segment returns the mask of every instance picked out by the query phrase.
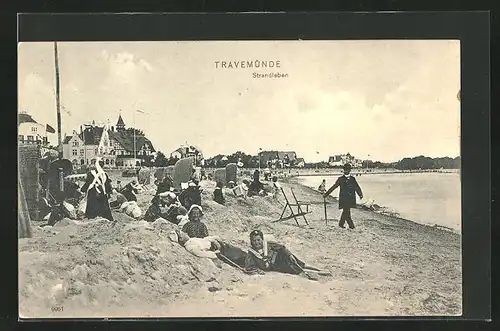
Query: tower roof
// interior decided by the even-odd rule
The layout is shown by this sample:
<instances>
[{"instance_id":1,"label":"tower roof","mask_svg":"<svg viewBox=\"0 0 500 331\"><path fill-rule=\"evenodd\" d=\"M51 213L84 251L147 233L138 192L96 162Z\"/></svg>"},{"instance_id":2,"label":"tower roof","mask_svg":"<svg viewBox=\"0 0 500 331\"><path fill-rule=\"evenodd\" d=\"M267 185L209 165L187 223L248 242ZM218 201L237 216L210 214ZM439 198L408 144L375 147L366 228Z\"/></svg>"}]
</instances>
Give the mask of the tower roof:
<instances>
[{"instance_id":1,"label":"tower roof","mask_svg":"<svg viewBox=\"0 0 500 331\"><path fill-rule=\"evenodd\" d=\"M125 126L125 124L120 114L116 125L118 127L122 126L120 127L123 127Z\"/></svg>"}]
</instances>

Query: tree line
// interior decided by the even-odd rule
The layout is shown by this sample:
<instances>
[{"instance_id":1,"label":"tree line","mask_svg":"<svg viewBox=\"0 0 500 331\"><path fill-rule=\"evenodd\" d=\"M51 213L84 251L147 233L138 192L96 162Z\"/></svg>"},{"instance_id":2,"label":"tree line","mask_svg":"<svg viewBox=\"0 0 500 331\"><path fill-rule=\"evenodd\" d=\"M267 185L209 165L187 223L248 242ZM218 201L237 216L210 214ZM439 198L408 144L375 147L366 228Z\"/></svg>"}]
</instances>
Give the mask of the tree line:
<instances>
[{"instance_id":1,"label":"tree line","mask_svg":"<svg viewBox=\"0 0 500 331\"><path fill-rule=\"evenodd\" d=\"M432 158L423 156L411 157L407 157L395 162L388 163L377 161L363 161L362 168L375 169L421 170L440 169L460 169L461 161L460 157L451 158L447 157ZM216 168L223 168L228 164L241 162L243 168L255 168L259 166L259 157L239 151L229 155L220 154L205 160L205 167ZM158 151L156 158L154 162L154 166L159 167L174 165L179 159L165 156L162 152ZM304 168L327 168L332 167L325 161L314 163L306 163Z\"/></svg>"},{"instance_id":2,"label":"tree line","mask_svg":"<svg viewBox=\"0 0 500 331\"><path fill-rule=\"evenodd\" d=\"M390 163L377 162L369 161L364 161L362 166L365 168L391 168L399 170L417 170L446 169L460 169L461 160L460 157L451 158L447 157L432 158L423 156L418 156L413 158L407 157L402 159L396 162Z\"/></svg>"}]
</instances>

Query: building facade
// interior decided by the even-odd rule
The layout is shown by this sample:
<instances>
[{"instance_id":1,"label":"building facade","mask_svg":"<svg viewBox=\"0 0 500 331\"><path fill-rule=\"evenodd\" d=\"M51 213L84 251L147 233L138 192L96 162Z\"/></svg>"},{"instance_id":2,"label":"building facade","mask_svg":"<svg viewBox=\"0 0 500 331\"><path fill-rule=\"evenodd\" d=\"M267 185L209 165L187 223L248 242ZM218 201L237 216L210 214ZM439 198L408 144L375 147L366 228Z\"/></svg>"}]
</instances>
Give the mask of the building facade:
<instances>
[{"instance_id":1,"label":"building facade","mask_svg":"<svg viewBox=\"0 0 500 331\"><path fill-rule=\"evenodd\" d=\"M124 168L131 168L152 162L155 154L155 150L150 140L143 136L138 136L134 137L133 131L127 131L124 122L120 114L116 127L106 125L102 126L90 125L81 126L80 133L73 131L73 135L64 137L63 146L63 156L71 161L75 165L89 165L95 163L96 159L100 158L103 160L105 168L115 167Z\"/></svg>"},{"instance_id":2,"label":"building facade","mask_svg":"<svg viewBox=\"0 0 500 331\"><path fill-rule=\"evenodd\" d=\"M18 115L18 139L19 143L30 143L42 145L48 145L48 135L47 126L39 123L32 118L33 117L22 110Z\"/></svg>"},{"instance_id":3,"label":"building facade","mask_svg":"<svg viewBox=\"0 0 500 331\"><path fill-rule=\"evenodd\" d=\"M334 167L340 167L347 163L351 164L351 166L355 168L363 166L362 165L362 160L356 158L349 153L345 154L341 154L332 156L330 156L328 162L329 166Z\"/></svg>"},{"instance_id":4,"label":"building facade","mask_svg":"<svg viewBox=\"0 0 500 331\"><path fill-rule=\"evenodd\" d=\"M260 165L263 167L282 168L295 166L296 160L297 160L297 156L296 152L292 151L263 151L259 153L258 157L259 155Z\"/></svg>"}]
</instances>

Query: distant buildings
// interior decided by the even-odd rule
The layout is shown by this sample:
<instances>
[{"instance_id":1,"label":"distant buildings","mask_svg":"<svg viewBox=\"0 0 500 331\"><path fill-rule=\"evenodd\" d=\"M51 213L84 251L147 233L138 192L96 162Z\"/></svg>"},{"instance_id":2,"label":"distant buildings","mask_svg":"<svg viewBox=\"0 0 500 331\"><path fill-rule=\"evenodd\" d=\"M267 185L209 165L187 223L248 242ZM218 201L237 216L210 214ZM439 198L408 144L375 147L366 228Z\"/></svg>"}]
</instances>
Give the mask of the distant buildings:
<instances>
[{"instance_id":1,"label":"distant buildings","mask_svg":"<svg viewBox=\"0 0 500 331\"><path fill-rule=\"evenodd\" d=\"M18 139L19 143L29 143L38 144L44 146L48 145L48 133L55 133L54 129L47 125L41 124L34 120L31 115L27 114L25 111L21 111L18 115Z\"/></svg>"},{"instance_id":2,"label":"distant buildings","mask_svg":"<svg viewBox=\"0 0 500 331\"><path fill-rule=\"evenodd\" d=\"M259 153L260 166L266 167L281 168L294 166L297 158L296 152L292 151L263 151Z\"/></svg>"},{"instance_id":3,"label":"distant buildings","mask_svg":"<svg viewBox=\"0 0 500 331\"><path fill-rule=\"evenodd\" d=\"M305 167L305 162L304 158L297 158L296 161L295 166L299 168L301 168Z\"/></svg>"},{"instance_id":4,"label":"distant buildings","mask_svg":"<svg viewBox=\"0 0 500 331\"><path fill-rule=\"evenodd\" d=\"M362 167L363 160L357 159L349 153L346 154L342 154L331 156L329 158L328 162L329 166L334 167L340 167L347 163L351 164L354 168L358 167Z\"/></svg>"},{"instance_id":5,"label":"distant buildings","mask_svg":"<svg viewBox=\"0 0 500 331\"><path fill-rule=\"evenodd\" d=\"M143 136L136 134L135 139L133 129L126 129L125 124L120 114L117 122L116 127L107 125L102 126L90 125L82 125L79 132L73 131L72 135L64 137L63 144L63 157L70 160L75 165L88 165L94 163L99 156L104 162L106 167L116 167L131 168L142 164L152 162L156 152L150 140Z\"/></svg>"}]
</instances>

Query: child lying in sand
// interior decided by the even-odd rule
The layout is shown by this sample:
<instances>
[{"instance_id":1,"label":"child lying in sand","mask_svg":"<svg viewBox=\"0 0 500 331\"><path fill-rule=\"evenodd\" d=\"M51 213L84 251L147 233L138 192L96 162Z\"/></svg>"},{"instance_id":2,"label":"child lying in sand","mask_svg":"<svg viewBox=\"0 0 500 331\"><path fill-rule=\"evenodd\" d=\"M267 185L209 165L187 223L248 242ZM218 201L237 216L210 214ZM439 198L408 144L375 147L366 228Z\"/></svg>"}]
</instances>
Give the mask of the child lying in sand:
<instances>
[{"instance_id":1,"label":"child lying in sand","mask_svg":"<svg viewBox=\"0 0 500 331\"><path fill-rule=\"evenodd\" d=\"M175 230L170 232L169 237L172 241L177 242L182 246L189 252L194 255L198 257L216 259L219 252L220 246L219 242L220 238L217 236L209 236L202 238L191 238L185 233L179 230Z\"/></svg>"},{"instance_id":2,"label":"child lying in sand","mask_svg":"<svg viewBox=\"0 0 500 331\"><path fill-rule=\"evenodd\" d=\"M203 238L191 238L185 233L179 230L175 230L170 232L169 236L172 241L177 242L189 252L197 257L215 259L217 258L230 265L241 269L245 266L246 253L241 249L223 241L217 236L211 236Z\"/></svg>"}]
</instances>

